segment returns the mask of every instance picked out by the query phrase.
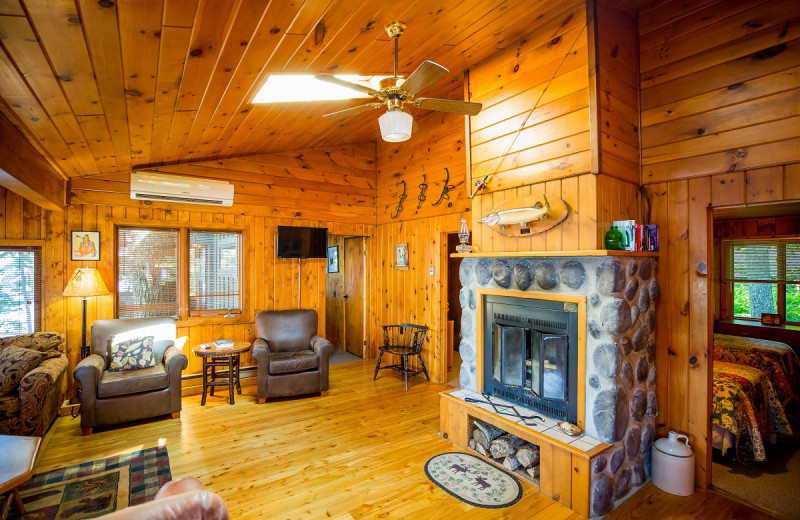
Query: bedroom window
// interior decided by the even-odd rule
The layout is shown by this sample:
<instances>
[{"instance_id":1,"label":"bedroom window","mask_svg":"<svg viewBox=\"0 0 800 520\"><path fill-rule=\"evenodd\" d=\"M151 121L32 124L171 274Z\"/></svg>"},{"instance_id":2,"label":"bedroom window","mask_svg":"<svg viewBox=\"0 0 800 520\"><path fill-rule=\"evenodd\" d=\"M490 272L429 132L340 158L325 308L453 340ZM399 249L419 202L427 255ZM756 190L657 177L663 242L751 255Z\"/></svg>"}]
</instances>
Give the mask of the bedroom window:
<instances>
[{"instance_id":1,"label":"bedroom window","mask_svg":"<svg viewBox=\"0 0 800 520\"><path fill-rule=\"evenodd\" d=\"M26 247L0 246L0 337L5 337L32 333L40 330L41 322L42 269L41 262L41 247Z\"/></svg>"},{"instance_id":2,"label":"bedroom window","mask_svg":"<svg viewBox=\"0 0 800 520\"><path fill-rule=\"evenodd\" d=\"M732 304L730 313L732 318L760 320L762 313L779 313L785 323L800 323L800 239L770 239L768 240L728 241L724 242L725 275L723 281L727 286L729 300Z\"/></svg>"},{"instance_id":3,"label":"bedroom window","mask_svg":"<svg viewBox=\"0 0 800 520\"><path fill-rule=\"evenodd\" d=\"M220 315L241 310L240 282L241 268L241 232L200 230L184 228L174 229L161 229L130 227L117 227L117 279L118 295L117 314L119 318L174 317L180 320L191 317Z\"/></svg>"}]
</instances>

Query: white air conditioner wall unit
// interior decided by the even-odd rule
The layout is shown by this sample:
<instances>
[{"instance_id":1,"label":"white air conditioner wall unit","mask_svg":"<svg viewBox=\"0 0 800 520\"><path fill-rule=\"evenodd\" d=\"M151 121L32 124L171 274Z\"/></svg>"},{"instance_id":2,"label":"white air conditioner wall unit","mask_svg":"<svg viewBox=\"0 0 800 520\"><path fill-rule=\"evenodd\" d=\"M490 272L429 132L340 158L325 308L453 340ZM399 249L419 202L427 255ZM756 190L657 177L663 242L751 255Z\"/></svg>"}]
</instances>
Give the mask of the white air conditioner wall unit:
<instances>
[{"instance_id":1,"label":"white air conditioner wall unit","mask_svg":"<svg viewBox=\"0 0 800 520\"><path fill-rule=\"evenodd\" d=\"M136 172L131 174L130 193L131 199L211 205L232 207L234 194L234 186L228 182L203 178L189 177L148 172Z\"/></svg>"}]
</instances>

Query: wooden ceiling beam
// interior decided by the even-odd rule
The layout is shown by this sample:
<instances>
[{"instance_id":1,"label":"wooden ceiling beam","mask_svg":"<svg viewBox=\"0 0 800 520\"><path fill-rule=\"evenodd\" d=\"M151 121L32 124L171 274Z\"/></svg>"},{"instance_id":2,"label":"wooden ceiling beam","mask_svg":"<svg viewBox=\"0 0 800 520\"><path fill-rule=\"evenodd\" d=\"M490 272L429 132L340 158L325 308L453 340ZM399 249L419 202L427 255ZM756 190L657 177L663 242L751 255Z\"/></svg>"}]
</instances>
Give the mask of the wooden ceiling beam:
<instances>
[{"instance_id":1,"label":"wooden ceiling beam","mask_svg":"<svg viewBox=\"0 0 800 520\"><path fill-rule=\"evenodd\" d=\"M65 204L65 180L49 164L23 135L4 115L0 114L0 185L35 203L44 209L63 211Z\"/></svg>"}]
</instances>

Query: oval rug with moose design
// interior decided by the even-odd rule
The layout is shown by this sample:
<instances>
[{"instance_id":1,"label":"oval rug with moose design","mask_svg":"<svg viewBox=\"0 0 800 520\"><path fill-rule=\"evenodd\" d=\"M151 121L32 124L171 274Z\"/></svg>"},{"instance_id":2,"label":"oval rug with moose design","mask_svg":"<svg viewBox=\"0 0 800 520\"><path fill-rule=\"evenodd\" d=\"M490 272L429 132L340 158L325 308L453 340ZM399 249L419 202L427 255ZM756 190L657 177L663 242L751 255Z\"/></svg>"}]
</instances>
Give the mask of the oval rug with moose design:
<instances>
[{"instance_id":1,"label":"oval rug with moose design","mask_svg":"<svg viewBox=\"0 0 800 520\"><path fill-rule=\"evenodd\" d=\"M496 467L476 456L470 454L457 452L449 452L434 456L425 464L425 472L428 478L448 493L464 502L474 506L486 508L500 508L509 506L519 501L522 495L522 488L518 479L506 471Z\"/></svg>"}]
</instances>

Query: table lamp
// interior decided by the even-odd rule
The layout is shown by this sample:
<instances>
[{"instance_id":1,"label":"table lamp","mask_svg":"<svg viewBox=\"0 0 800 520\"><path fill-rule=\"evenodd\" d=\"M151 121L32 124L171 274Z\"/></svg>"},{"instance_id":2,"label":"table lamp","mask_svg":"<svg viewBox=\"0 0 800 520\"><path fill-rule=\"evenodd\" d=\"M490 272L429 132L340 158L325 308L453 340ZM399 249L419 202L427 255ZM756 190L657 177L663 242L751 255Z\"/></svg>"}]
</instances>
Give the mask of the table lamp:
<instances>
[{"instance_id":1,"label":"table lamp","mask_svg":"<svg viewBox=\"0 0 800 520\"><path fill-rule=\"evenodd\" d=\"M87 297L107 295L109 292L99 272L93 268L77 268L69 281L62 294L64 297L83 297L83 303L82 335L81 340L81 359L85 358L89 353L89 348L86 341L86 313Z\"/></svg>"}]
</instances>

